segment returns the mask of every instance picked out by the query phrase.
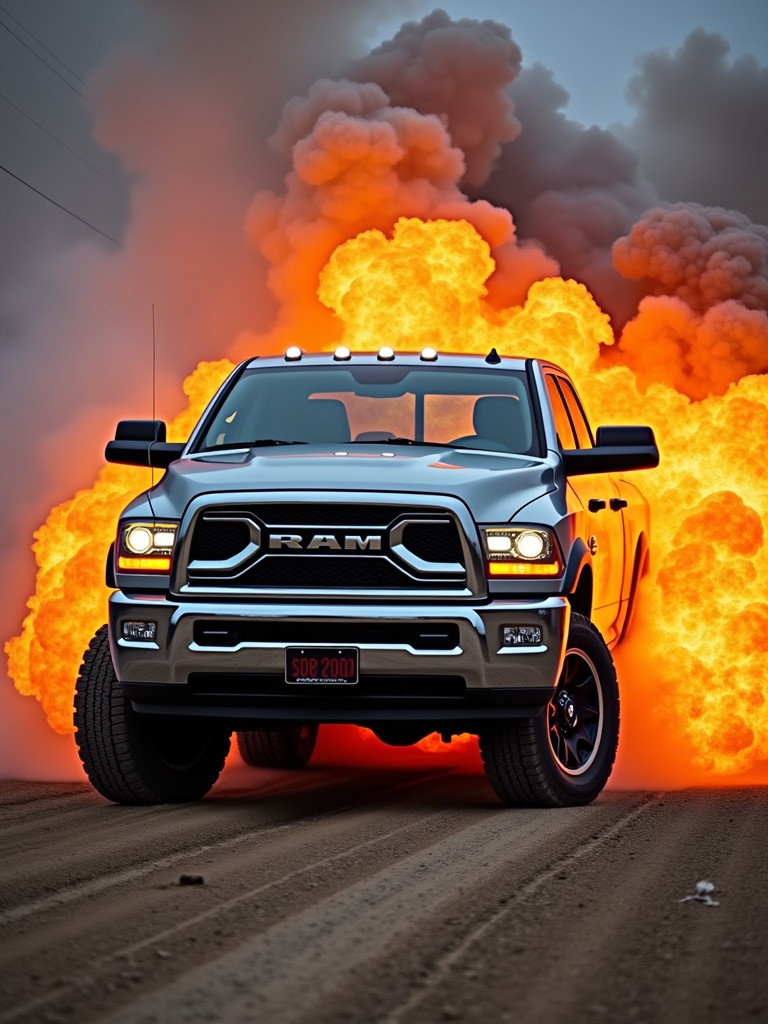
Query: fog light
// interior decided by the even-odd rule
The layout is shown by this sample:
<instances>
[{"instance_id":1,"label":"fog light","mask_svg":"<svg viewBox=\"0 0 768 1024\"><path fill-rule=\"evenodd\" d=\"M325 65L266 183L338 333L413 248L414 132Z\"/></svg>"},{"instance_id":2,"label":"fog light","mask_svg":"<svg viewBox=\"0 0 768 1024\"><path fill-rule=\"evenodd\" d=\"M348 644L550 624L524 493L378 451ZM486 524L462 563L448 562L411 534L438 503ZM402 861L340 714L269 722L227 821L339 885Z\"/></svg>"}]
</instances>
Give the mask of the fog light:
<instances>
[{"instance_id":1,"label":"fog light","mask_svg":"<svg viewBox=\"0 0 768 1024\"><path fill-rule=\"evenodd\" d=\"M540 646L542 642L542 628L539 626L503 626L502 631L503 636L502 639L503 646L512 646L516 647L529 646L533 647Z\"/></svg>"},{"instance_id":2,"label":"fog light","mask_svg":"<svg viewBox=\"0 0 768 1024\"><path fill-rule=\"evenodd\" d=\"M122 638L126 640L151 642L155 640L157 635L157 623L152 621L123 621L121 628Z\"/></svg>"}]
</instances>

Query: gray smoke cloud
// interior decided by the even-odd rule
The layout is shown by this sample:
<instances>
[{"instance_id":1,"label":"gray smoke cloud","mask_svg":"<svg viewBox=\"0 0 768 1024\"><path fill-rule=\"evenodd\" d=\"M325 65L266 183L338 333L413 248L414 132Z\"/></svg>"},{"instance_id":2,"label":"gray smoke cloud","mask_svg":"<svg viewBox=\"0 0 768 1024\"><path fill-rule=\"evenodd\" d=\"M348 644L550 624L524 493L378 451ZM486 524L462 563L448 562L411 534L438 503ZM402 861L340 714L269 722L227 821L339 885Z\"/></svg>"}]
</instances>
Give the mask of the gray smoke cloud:
<instances>
[{"instance_id":1,"label":"gray smoke cloud","mask_svg":"<svg viewBox=\"0 0 768 1024\"><path fill-rule=\"evenodd\" d=\"M511 210L521 239L536 239L558 260L563 275L583 281L618 328L633 314L643 289L626 280L612 267L611 246L618 236L629 230L639 215L659 199L653 187L640 176L638 156L609 130L584 126L569 119L564 112L569 96L547 68L537 65L523 69L509 89L522 130L519 138L503 146L499 160L486 182L474 193Z\"/></svg>"},{"instance_id":2,"label":"gray smoke cloud","mask_svg":"<svg viewBox=\"0 0 768 1024\"><path fill-rule=\"evenodd\" d=\"M115 245L86 231L72 244L50 246L50 233L40 231L45 247L29 253L26 272L0 283L0 432L13 442L2 445L0 474L14 503L3 502L0 556L3 585L0 631L3 640L19 631L26 599L33 590L32 532L52 506L92 483L117 418L152 414L152 304L156 313L158 359L157 414L167 419L186 404L179 383L200 359L222 357L242 329L259 330L271 321L276 307L267 286L264 260L245 238L246 213L254 192L280 179L265 143L286 100L323 74L334 73L354 55L367 53L381 19L408 13L411 5L387 0L291 0L271 5L232 0L156 0L141 4L142 27L132 48L114 53L87 79L86 96L97 141L117 156L129 180L129 218ZM48 775L77 773L71 738L55 737L32 702L19 696L3 673L0 679L0 775ZM54 164L43 168L50 182L67 171ZM89 17L75 2L71 16Z\"/></svg>"},{"instance_id":3,"label":"gray smoke cloud","mask_svg":"<svg viewBox=\"0 0 768 1024\"><path fill-rule=\"evenodd\" d=\"M695 399L725 392L730 384L747 375L768 373L768 227L752 223L747 216L738 212L687 203L649 210L613 247L615 266L625 277L641 282L646 293L635 316L625 326L615 355L632 367L643 386L662 380Z\"/></svg>"},{"instance_id":4,"label":"gray smoke cloud","mask_svg":"<svg viewBox=\"0 0 768 1024\"><path fill-rule=\"evenodd\" d=\"M435 114L443 118L453 144L463 151L465 162L464 182L471 185L484 183L501 152L501 144L517 139L521 129L506 87L513 82L520 70L522 55L507 26L490 20L451 19L443 10L437 9L419 22L411 21L403 25L393 38L376 47L368 56L354 63L349 70L351 77L360 82L371 81L382 86L393 106L411 107L423 114Z\"/></svg>"},{"instance_id":5,"label":"gray smoke cloud","mask_svg":"<svg viewBox=\"0 0 768 1024\"><path fill-rule=\"evenodd\" d=\"M497 270L488 283L490 300L501 306L522 303L532 281L558 273L558 265L535 241L520 246L509 212L482 199L470 202L461 187L487 178L504 142L517 138L520 128L507 87L519 72L521 55L507 27L490 21L452 20L439 9L418 22L409 22L367 56L347 64L344 79L320 79L286 104L271 143L289 169L280 188L257 194L249 213L249 234L270 265L268 282L281 307L276 329L282 335L303 330L311 335L313 345L331 342L339 325L315 295L319 273L338 244L372 227L390 233L399 217L465 219L475 225L491 247ZM259 340L243 336L241 345L253 347Z\"/></svg>"},{"instance_id":6,"label":"gray smoke cloud","mask_svg":"<svg viewBox=\"0 0 768 1024\"><path fill-rule=\"evenodd\" d=\"M662 198L671 202L692 201L707 206L720 206L741 211L753 221L768 225L768 69L749 54L730 60L730 45L722 36L699 29L691 33L676 52L659 51L638 59L639 72L630 81L627 96L638 111L624 138L639 152L642 172L654 184Z\"/></svg>"}]
</instances>

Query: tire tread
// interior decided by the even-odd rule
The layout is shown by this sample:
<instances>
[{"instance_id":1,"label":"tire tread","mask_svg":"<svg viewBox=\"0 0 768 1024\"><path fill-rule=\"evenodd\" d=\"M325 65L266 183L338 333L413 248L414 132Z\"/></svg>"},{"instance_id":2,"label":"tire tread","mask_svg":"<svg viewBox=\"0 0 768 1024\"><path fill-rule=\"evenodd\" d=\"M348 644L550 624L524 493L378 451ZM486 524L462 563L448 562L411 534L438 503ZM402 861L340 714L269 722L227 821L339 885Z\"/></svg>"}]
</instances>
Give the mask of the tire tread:
<instances>
[{"instance_id":1,"label":"tire tread","mask_svg":"<svg viewBox=\"0 0 768 1024\"><path fill-rule=\"evenodd\" d=\"M615 759L618 740L619 708L618 687L615 670L610 654L601 636L591 621L578 613L572 613L572 630L580 631L585 629L589 632L588 642L599 644L604 664L601 679L603 686L614 692L610 695L615 702L615 726L613 739L608 738L602 780L590 786L567 783L554 769L545 736L546 724L542 725L542 717L506 720L494 723L480 731L479 742L481 754L486 775L492 787L503 803L514 806L541 807L563 807L588 803L596 797L607 780Z\"/></svg>"},{"instance_id":2,"label":"tire tread","mask_svg":"<svg viewBox=\"0 0 768 1024\"><path fill-rule=\"evenodd\" d=\"M135 714L119 686L114 669L109 646L108 626L104 625L97 631L85 652L75 688L74 711L75 739L85 771L94 788L111 801L126 804L153 804L171 802L186 802L199 799L209 790L222 770L229 747L229 738L224 735L215 737L205 763L196 767L195 774L187 779L180 778L173 787L153 777L147 754L137 737Z\"/></svg>"}]
</instances>

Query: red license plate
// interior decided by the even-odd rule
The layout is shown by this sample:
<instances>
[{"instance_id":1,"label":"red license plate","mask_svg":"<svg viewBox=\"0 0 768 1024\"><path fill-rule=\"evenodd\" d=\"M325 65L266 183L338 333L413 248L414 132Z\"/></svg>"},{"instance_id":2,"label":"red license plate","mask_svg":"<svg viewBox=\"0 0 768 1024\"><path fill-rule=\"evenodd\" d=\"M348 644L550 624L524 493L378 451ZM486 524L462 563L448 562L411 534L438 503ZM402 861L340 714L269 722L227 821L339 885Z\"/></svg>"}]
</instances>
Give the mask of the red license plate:
<instances>
[{"instance_id":1,"label":"red license plate","mask_svg":"<svg viewBox=\"0 0 768 1024\"><path fill-rule=\"evenodd\" d=\"M310 647L304 648L292 647L285 650L285 679L288 684L311 685L357 685L359 674L359 653L357 648L322 648Z\"/></svg>"}]
</instances>

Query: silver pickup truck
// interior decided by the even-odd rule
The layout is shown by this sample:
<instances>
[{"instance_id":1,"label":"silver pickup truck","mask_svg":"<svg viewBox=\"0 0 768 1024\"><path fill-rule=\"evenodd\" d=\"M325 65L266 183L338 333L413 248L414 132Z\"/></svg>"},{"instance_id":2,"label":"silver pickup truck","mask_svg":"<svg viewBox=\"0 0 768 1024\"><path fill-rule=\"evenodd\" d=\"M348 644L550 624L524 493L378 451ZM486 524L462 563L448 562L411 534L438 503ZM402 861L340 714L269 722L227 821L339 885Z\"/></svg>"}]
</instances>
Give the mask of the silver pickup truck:
<instances>
[{"instance_id":1,"label":"silver pickup truck","mask_svg":"<svg viewBox=\"0 0 768 1024\"><path fill-rule=\"evenodd\" d=\"M109 624L98 631L84 656L75 695L76 738L86 772L98 792L119 803L181 802L202 798L220 775L233 730L247 764L299 768L308 764L321 723L352 723L370 728L385 744L410 745L429 734L477 733L487 777L503 803L543 806L581 805L597 797L610 775L619 737L619 692L610 650L630 627L639 580L648 567L649 506L626 472L657 466L659 455L650 427L602 426L593 434L573 384L561 368L543 360L442 354L348 351L308 354L293 346L283 356L251 358L238 366L213 398L186 444L167 443L162 421L122 421L105 452L111 462L164 468L161 482L132 501L122 514L108 562Z\"/></svg>"}]
</instances>

